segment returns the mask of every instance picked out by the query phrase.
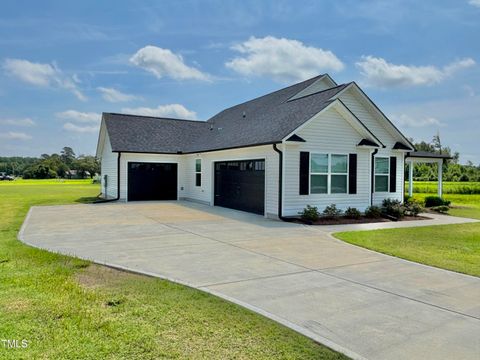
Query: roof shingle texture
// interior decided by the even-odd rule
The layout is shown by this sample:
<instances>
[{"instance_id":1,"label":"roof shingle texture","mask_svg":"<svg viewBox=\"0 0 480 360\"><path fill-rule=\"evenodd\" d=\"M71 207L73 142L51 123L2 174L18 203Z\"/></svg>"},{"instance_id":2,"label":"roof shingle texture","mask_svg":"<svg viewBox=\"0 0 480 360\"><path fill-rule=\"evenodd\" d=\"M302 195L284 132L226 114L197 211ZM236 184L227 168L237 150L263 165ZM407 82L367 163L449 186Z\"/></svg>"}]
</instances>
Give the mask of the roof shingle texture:
<instances>
[{"instance_id":1,"label":"roof shingle texture","mask_svg":"<svg viewBox=\"0 0 480 360\"><path fill-rule=\"evenodd\" d=\"M194 121L148 117L108 113L104 113L103 117L110 139L113 151L147 152L156 153L190 153L258 145L277 143L331 103L330 98L345 88L348 84L341 85L294 100L287 100L314 82L320 77L316 77L305 81L246 102L232 107L222 111L207 121Z\"/></svg>"}]
</instances>

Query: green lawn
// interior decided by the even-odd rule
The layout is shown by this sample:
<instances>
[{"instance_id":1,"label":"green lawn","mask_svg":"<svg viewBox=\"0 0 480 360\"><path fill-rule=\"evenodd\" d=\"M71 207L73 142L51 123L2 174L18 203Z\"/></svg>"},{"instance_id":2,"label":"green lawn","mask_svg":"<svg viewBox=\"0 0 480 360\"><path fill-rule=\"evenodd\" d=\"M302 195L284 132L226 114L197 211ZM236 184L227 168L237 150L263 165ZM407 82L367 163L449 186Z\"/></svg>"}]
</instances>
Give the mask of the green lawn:
<instances>
[{"instance_id":1,"label":"green lawn","mask_svg":"<svg viewBox=\"0 0 480 360\"><path fill-rule=\"evenodd\" d=\"M415 228L393 229L336 233L334 236L347 242L373 250L417 262L480 277L480 223L421 227ZM452 215L480 219L480 195L445 194L444 198L452 201L453 208L448 212ZM421 199L431 194L414 194L414 198Z\"/></svg>"},{"instance_id":2,"label":"green lawn","mask_svg":"<svg viewBox=\"0 0 480 360\"><path fill-rule=\"evenodd\" d=\"M193 289L166 281L122 272L95 265L88 262L35 249L22 244L15 237L30 206L89 202L99 193L99 186L86 181L31 181L0 182L0 339L27 339L29 343L27 349L5 349L0 342L0 359L36 358L49 359L156 359L160 358L251 359L343 359L344 357L272 321L231 303Z\"/></svg>"}]
</instances>

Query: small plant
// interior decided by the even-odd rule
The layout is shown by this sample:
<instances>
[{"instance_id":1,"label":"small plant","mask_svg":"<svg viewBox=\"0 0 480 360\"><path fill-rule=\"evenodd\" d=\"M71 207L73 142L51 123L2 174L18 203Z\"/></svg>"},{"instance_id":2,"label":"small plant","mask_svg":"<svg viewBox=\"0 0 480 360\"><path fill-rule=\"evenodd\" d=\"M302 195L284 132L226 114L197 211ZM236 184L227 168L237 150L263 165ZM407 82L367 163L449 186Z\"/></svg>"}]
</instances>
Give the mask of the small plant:
<instances>
[{"instance_id":1,"label":"small plant","mask_svg":"<svg viewBox=\"0 0 480 360\"><path fill-rule=\"evenodd\" d=\"M447 214L450 208L446 205L439 205L441 206L437 206L431 207L431 210L441 213L445 214L446 212Z\"/></svg>"},{"instance_id":2,"label":"small plant","mask_svg":"<svg viewBox=\"0 0 480 360\"><path fill-rule=\"evenodd\" d=\"M361 215L361 212L356 208L352 207L348 207L345 212L344 215L346 218L353 219L360 219Z\"/></svg>"},{"instance_id":3,"label":"small plant","mask_svg":"<svg viewBox=\"0 0 480 360\"><path fill-rule=\"evenodd\" d=\"M404 202L405 214L408 215L412 216L416 216L423 211L423 208L421 204L416 200L412 198L410 198Z\"/></svg>"},{"instance_id":4,"label":"small plant","mask_svg":"<svg viewBox=\"0 0 480 360\"><path fill-rule=\"evenodd\" d=\"M382 213L388 216L395 218L395 219L399 219L403 217L405 213L405 208L401 203L399 200L391 199L384 199L382 203Z\"/></svg>"},{"instance_id":5,"label":"small plant","mask_svg":"<svg viewBox=\"0 0 480 360\"><path fill-rule=\"evenodd\" d=\"M429 196L425 197L425 207L429 208L433 207L442 206L449 206L451 202L449 200L445 200L440 197L436 196Z\"/></svg>"},{"instance_id":6,"label":"small plant","mask_svg":"<svg viewBox=\"0 0 480 360\"><path fill-rule=\"evenodd\" d=\"M408 215L417 217L423 210L422 206L417 202L411 202L406 204L405 205L405 213Z\"/></svg>"},{"instance_id":7,"label":"small plant","mask_svg":"<svg viewBox=\"0 0 480 360\"><path fill-rule=\"evenodd\" d=\"M365 211L365 216L368 218L378 218L382 217L382 212L380 207L373 205L368 207L367 207Z\"/></svg>"},{"instance_id":8,"label":"small plant","mask_svg":"<svg viewBox=\"0 0 480 360\"><path fill-rule=\"evenodd\" d=\"M337 208L335 204L331 204L324 209L322 213L322 216L327 219L334 219L342 215L343 211Z\"/></svg>"},{"instance_id":9,"label":"small plant","mask_svg":"<svg viewBox=\"0 0 480 360\"><path fill-rule=\"evenodd\" d=\"M310 221L314 222L318 220L320 216L320 214L317 207L308 205L303 209L304 210L298 214L300 214L302 219L308 221Z\"/></svg>"}]
</instances>

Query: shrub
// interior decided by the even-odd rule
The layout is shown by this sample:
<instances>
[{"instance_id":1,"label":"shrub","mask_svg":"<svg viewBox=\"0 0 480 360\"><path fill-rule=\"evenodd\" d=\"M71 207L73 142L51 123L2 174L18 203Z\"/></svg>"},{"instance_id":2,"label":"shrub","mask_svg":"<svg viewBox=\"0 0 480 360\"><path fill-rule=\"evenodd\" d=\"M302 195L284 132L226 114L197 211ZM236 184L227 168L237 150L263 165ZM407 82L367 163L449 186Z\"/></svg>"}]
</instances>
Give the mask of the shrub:
<instances>
[{"instance_id":1,"label":"shrub","mask_svg":"<svg viewBox=\"0 0 480 360\"><path fill-rule=\"evenodd\" d=\"M304 210L298 214L300 214L302 219L307 221L311 221L313 222L318 220L320 216L320 214L317 207L308 205L303 209Z\"/></svg>"},{"instance_id":2,"label":"shrub","mask_svg":"<svg viewBox=\"0 0 480 360\"><path fill-rule=\"evenodd\" d=\"M431 210L441 213L447 213L449 210L450 209L449 206L445 205L439 205L441 206L437 206L431 207Z\"/></svg>"},{"instance_id":3,"label":"shrub","mask_svg":"<svg viewBox=\"0 0 480 360\"><path fill-rule=\"evenodd\" d=\"M395 217L393 218L399 219L403 217L405 213L405 208L401 203L399 200L391 199L384 199L382 203L382 213L388 216Z\"/></svg>"},{"instance_id":4,"label":"shrub","mask_svg":"<svg viewBox=\"0 0 480 360\"><path fill-rule=\"evenodd\" d=\"M447 200L442 199L441 197L435 196L429 196L425 197L425 207L430 208L430 207L445 206L449 206L451 202Z\"/></svg>"},{"instance_id":5,"label":"shrub","mask_svg":"<svg viewBox=\"0 0 480 360\"><path fill-rule=\"evenodd\" d=\"M423 211L423 209L420 203L412 199L408 200L410 201L404 203L405 211L406 214L412 216L418 216L419 213Z\"/></svg>"},{"instance_id":6,"label":"shrub","mask_svg":"<svg viewBox=\"0 0 480 360\"><path fill-rule=\"evenodd\" d=\"M379 218L382 216L382 212L380 207L373 205L368 207L367 207L365 211L365 216L369 218Z\"/></svg>"},{"instance_id":7,"label":"shrub","mask_svg":"<svg viewBox=\"0 0 480 360\"><path fill-rule=\"evenodd\" d=\"M328 219L333 219L339 217L341 214L342 216L342 210L338 209L335 204L331 204L324 209L322 214L323 216L324 217Z\"/></svg>"},{"instance_id":8,"label":"shrub","mask_svg":"<svg viewBox=\"0 0 480 360\"><path fill-rule=\"evenodd\" d=\"M359 219L361 216L361 212L356 208L352 207L348 207L345 212L344 215L346 218L353 219Z\"/></svg>"}]
</instances>

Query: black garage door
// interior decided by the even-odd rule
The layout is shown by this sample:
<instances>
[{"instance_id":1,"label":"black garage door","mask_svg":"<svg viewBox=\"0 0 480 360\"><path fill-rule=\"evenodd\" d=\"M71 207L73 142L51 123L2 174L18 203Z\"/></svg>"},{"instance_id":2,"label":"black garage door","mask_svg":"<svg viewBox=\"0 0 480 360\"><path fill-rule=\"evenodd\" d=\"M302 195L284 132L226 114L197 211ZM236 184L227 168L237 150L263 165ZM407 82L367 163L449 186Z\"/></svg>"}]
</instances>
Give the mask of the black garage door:
<instances>
[{"instance_id":1,"label":"black garage door","mask_svg":"<svg viewBox=\"0 0 480 360\"><path fill-rule=\"evenodd\" d=\"M246 161L233 161L219 162L215 163L215 205L246 211L264 215L265 187L265 160L248 160Z\"/></svg>"},{"instance_id":2,"label":"black garage door","mask_svg":"<svg viewBox=\"0 0 480 360\"><path fill-rule=\"evenodd\" d=\"M177 200L177 164L167 163L154 163L128 162L128 200Z\"/></svg>"}]
</instances>

